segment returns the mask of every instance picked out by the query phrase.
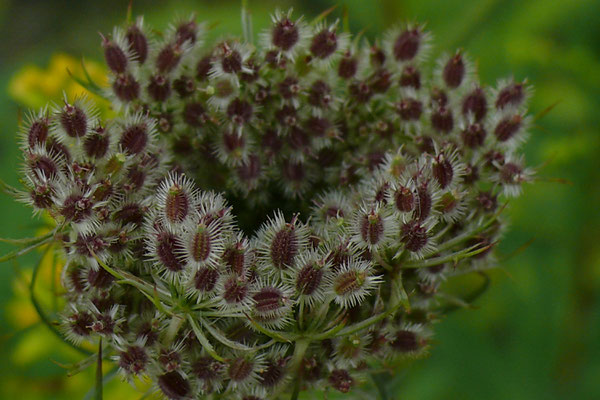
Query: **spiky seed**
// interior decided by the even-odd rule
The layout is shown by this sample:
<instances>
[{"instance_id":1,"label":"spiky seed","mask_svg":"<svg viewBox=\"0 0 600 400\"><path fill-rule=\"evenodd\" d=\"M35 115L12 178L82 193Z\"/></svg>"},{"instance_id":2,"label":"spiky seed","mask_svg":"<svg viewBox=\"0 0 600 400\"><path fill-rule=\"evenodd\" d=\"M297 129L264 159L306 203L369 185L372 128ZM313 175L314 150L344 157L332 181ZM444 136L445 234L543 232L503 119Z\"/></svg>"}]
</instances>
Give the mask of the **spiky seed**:
<instances>
[{"instance_id":1,"label":"spiky seed","mask_svg":"<svg viewBox=\"0 0 600 400\"><path fill-rule=\"evenodd\" d=\"M394 57L399 61L407 61L413 59L417 54L419 50L421 42L422 36L421 31L417 28L409 29L404 31L399 34L394 43L393 48Z\"/></svg>"},{"instance_id":2,"label":"spiky seed","mask_svg":"<svg viewBox=\"0 0 600 400\"><path fill-rule=\"evenodd\" d=\"M293 264L294 259L298 251L298 239L296 235L295 228L291 225L287 225L276 233L270 245L270 257L272 262L275 267L281 270L285 269Z\"/></svg>"},{"instance_id":3,"label":"spiky seed","mask_svg":"<svg viewBox=\"0 0 600 400\"><path fill-rule=\"evenodd\" d=\"M44 145L48 136L49 129L48 120L45 118L44 118L33 121L27 132L27 141L30 148L33 149L37 145Z\"/></svg>"},{"instance_id":4,"label":"spiky seed","mask_svg":"<svg viewBox=\"0 0 600 400\"><path fill-rule=\"evenodd\" d=\"M435 159L432 166L433 175L436 180L439 184L442 189L446 188L452 181L454 174L454 169L452 165L444 155L445 154L441 153Z\"/></svg>"},{"instance_id":5,"label":"spiky seed","mask_svg":"<svg viewBox=\"0 0 600 400\"><path fill-rule=\"evenodd\" d=\"M420 346L418 339L417 334L409 330L400 330L395 333L393 338L390 342L390 346L395 350L404 353L413 352L418 350Z\"/></svg>"},{"instance_id":6,"label":"spiky seed","mask_svg":"<svg viewBox=\"0 0 600 400\"><path fill-rule=\"evenodd\" d=\"M424 226L420 225L418 221L411 221L404 224L401 229L401 240L405 245L406 249L412 252L417 252L423 249L427 245L428 241L428 236L426 228Z\"/></svg>"},{"instance_id":7,"label":"spiky seed","mask_svg":"<svg viewBox=\"0 0 600 400\"><path fill-rule=\"evenodd\" d=\"M182 256L183 250L183 246L174 234L167 232L160 232L156 240L156 255L161 263L168 271L175 272L179 272L185 268L185 262Z\"/></svg>"},{"instance_id":8,"label":"spiky seed","mask_svg":"<svg viewBox=\"0 0 600 400\"><path fill-rule=\"evenodd\" d=\"M164 206L164 213L167 219L171 223L180 223L184 221L190 212L190 202L189 195L181 185L174 183L168 190L166 194ZM196 241L197 237L194 237L195 245L199 244ZM194 246L194 254L198 249ZM199 243L205 245L207 243ZM200 239L206 239L205 237Z\"/></svg>"},{"instance_id":9,"label":"spiky seed","mask_svg":"<svg viewBox=\"0 0 600 400\"><path fill-rule=\"evenodd\" d=\"M142 152L146 147L149 141L148 130L146 123L139 123L130 126L125 129L121 135L120 144L123 149L130 154L138 154Z\"/></svg>"},{"instance_id":10,"label":"spiky seed","mask_svg":"<svg viewBox=\"0 0 600 400\"><path fill-rule=\"evenodd\" d=\"M481 121L485 116L487 112L487 102L485 94L482 88L478 87L472 91L463 99L462 108L462 112L465 116L470 114L474 116L477 122Z\"/></svg>"},{"instance_id":11,"label":"spiky seed","mask_svg":"<svg viewBox=\"0 0 600 400\"><path fill-rule=\"evenodd\" d=\"M146 37L136 25L132 25L127 29L126 36L127 41L131 50L134 54L134 59L141 64L145 63L148 53L148 45Z\"/></svg>"},{"instance_id":12,"label":"spiky seed","mask_svg":"<svg viewBox=\"0 0 600 400\"><path fill-rule=\"evenodd\" d=\"M252 372L253 366L252 361L251 361L241 357L233 359L229 362L229 366L227 372L229 377L232 381L239 382L243 381L249 377Z\"/></svg>"},{"instance_id":13,"label":"spiky seed","mask_svg":"<svg viewBox=\"0 0 600 400\"><path fill-rule=\"evenodd\" d=\"M344 369L336 369L331 372L328 378L328 382L332 385L332 387L339 391L343 393L348 393L354 384L354 379L350 375L348 371Z\"/></svg>"},{"instance_id":14,"label":"spiky seed","mask_svg":"<svg viewBox=\"0 0 600 400\"><path fill-rule=\"evenodd\" d=\"M225 282L224 287L223 299L230 304L235 304L240 303L247 298L248 292L248 286L246 282L235 276L230 278Z\"/></svg>"},{"instance_id":15,"label":"spiky seed","mask_svg":"<svg viewBox=\"0 0 600 400\"><path fill-rule=\"evenodd\" d=\"M175 400L183 399L187 397L191 390L190 385L188 380L182 377L180 373L176 371L171 371L157 377L158 385L166 397L170 399Z\"/></svg>"},{"instance_id":16,"label":"spiky seed","mask_svg":"<svg viewBox=\"0 0 600 400\"><path fill-rule=\"evenodd\" d=\"M324 273L323 269L315 266L317 265L310 263L306 265L298 272L295 285L296 289L300 294L308 296L312 295L321 285Z\"/></svg>"},{"instance_id":17,"label":"spiky seed","mask_svg":"<svg viewBox=\"0 0 600 400\"><path fill-rule=\"evenodd\" d=\"M201 267L196 273L194 277L194 287L201 292L205 293L210 292L215 288L219 277L219 270L208 267Z\"/></svg>"},{"instance_id":18,"label":"spiky seed","mask_svg":"<svg viewBox=\"0 0 600 400\"><path fill-rule=\"evenodd\" d=\"M127 350L121 352L119 359L119 365L122 369L128 373L133 374L139 374L145 370L148 362L148 356L146 352L142 347L138 346L128 346Z\"/></svg>"},{"instance_id":19,"label":"spiky seed","mask_svg":"<svg viewBox=\"0 0 600 400\"><path fill-rule=\"evenodd\" d=\"M311 42L310 50L313 55L318 58L324 59L328 57L336 51L338 44L337 36L335 30L330 30L326 28L316 34L313 38Z\"/></svg>"},{"instance_id":20,"label":"spiky seed","mask_svg":"<svg viewBox=\"0 0 600 400\"><path fill-rule=\"evenodd\" d=\"M465 74L465 66L462 54L458 53L451 58L450 58L444 67L443 72L443 78L447 86L451 88L457 88L463 81Z\"/></svg>"},{"instance_id":21,"label":"spiky seed","mask_svg":"<svg viewBox=\"0 0 600 400\"><path fill-rule=\"evenodd\" d=\"M86 135L88 126L88 118L84 111L79 106L67 104L63 108L60 114L60 122L67 135L73 138L79 138Z\"/></svg>"},{"instance_id":22,"label":"spiky seed","mask_svg":"<svg viewBox=\"0 0 600 400\"><path fill-rule=\"evenodd\" d=\"M270 313L276 311L282 307L284 299L283 294L278 288L268 286L261 289L256 293L252 297L254 301L254 306L255 310L259 313Z\"/></svg>"},{"instance_id":23,"label":"spiky seed","mask_svg":"<svg viewBox=\"0 0 600 400\"><path fill-rule=\"evenodd\" d=\"M381 239L384 232L384 223L382 217L376 213L372 210L370 213L362 216L360 222L360 233L363 241L371 245L376 245Z\"/></svg>"},{"instance_id":24,"label":"spiky seed","mask_svg":"<svg viewBox=\"0 0 600 400\"><path fill-rule=\"evenodd\" d=\"M499 121L494 130L494 133L498 141L503 142L507 141L513 137L517 133L521 127L522 123L522 117L517 114L512 116L508 116Z\"/></svg>"}]
</instances>

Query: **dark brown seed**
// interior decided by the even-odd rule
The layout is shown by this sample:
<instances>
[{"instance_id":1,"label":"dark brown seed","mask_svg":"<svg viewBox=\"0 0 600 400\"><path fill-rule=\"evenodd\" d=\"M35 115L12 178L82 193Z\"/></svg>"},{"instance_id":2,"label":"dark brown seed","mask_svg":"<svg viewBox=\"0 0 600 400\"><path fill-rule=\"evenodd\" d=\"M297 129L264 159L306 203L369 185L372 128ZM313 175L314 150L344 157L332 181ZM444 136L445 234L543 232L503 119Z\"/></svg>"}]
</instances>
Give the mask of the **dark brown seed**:
<instances>
[{"instance_id":1,"label":"dark brown seed","mask_svg":"<svg viewBox=\"0 0 600 400\"><path fill-rule=\"evenodd\" d=\"M31 153L27 155L27 163L32 172L36 173L41 176L48 178L54 177L58 173L59 167L55 161L51 158L43 155L33 154Z\"/></svg>"},{"instance_id":2,"label":"dark brown seed","mask_svg":"<svg viewBox=\"0 0 600 400\"><path fill-rule=\"evenodd\" d=\"M496 108L502 109L509 105L515 106L519 106L523 101L525 97L524 84L522 83L512 83L506 87L501 90L498 94L495 104Z\"/></svg>"},{"instance_id":3,"label":"dark brown seed","mask_svg":"<svg viewBox=\"0 0 600 400\"><path fill-rule=\"evenodd\" d=\"M407 98L400 101L396 106L396 110L401 117L405 121L414 121L419 119L422 113L422 105L420 101L411 98Z\"/></svg>"},{"instance_id":4,"label":"dark brown seed","mask_svg":"<svg viewBox=\"0 0 600 400\"><path fill-rule=\"evenodd\" d=\"M185 268L185 261L183 256L184 248L178 239L175 235L167 232L162 232L158 234L156 246L156 251L158 259L166 269L172 272L179 272Z\"/></svg>"},{"instance_id":5,"label":"dark brown seed","mask_svg":"<svg viewBox=\"0 0 600 400\"><path fill-rule=\"evenodd\" d=\"M205 381L213 380L219 378L219 372L223 369L223 364L209 356L205 357L200 358L192 364L192 371L194 375L199 379Z\"/></svg>"},{"instance_id":6,"label":"dark brown seed","mask_svg":"<svg viewBox=\"0 0 600 400\"><path fill-rule=\"evenodd\" d=\"M500 170L500 179L502 183L511 184L519 183L519 177L522 172L522 168L517 164L508 162L504 164Z\"/></svg>"},{"instance_id":7,"label":"dark brown seed","mask_svg":"<svg viewBox=\"0 0 600 400\"><path fill-rule=\"evenodd\" d=\"M244 147L246 142L244 135L239 135L235 132L224 132L222 137L223 143L224 148L227 154L232 154L236 152Z\"/></svg>"},{"instance_id":8,"label":"dark brown seed","mask_svg":"<svg viewBox=\"0 0 600 400\"><path fill-rule=\"evenodd\" d=\"M279 289L272 287L264 287L257 293L252 296L254 302L254 307L257 313L267 313L275 311L279 309L283 306L283 293Z\"/></svg>"},{"instance_id":9,"label":"dark brown seed","mask_svg":"<svg viewBox=\"0 0 600 400\"><path fill-rule=\"evenodd\" d=\"M354 379L350 375L347 370L337 369L331 372L328 378L329 383L337 390L343 393L348 393L354 384Z\"/></svg>"},{"instance_id":10,"label":"dark brown seed","mask_svg":"<svg viewBox=\"0 0 600 400\"><path fill-rule=\"evenodd\" d=\"M60 121L61 125L67 134L69 136L75 138L83 137L87 132L87 117L85 113L79 107L72 105L67 104L63 109L60 115Z\"/></svg>"},{"instance_id":11,"label":"dark brown seed","mask_svg":"<svg viewBox=\"0 0 600 400\"><path fill-rule=\"evenodd\" d=\"M127 67L128 63L127 57L123 50L114 42L110 40L105 39L101 42L104 49L104 55L107 66L116 74L121 74L125 72Z\"/></svg>"},{"instance_id":12,"label":"dark brown seed","mask_svg":"<svg viewBox=\"0 0 600 400\"><path fill-rule=\"evenodd\" d=\"M356 74L358 66L358 60L352 56L348 55L341 59L338 68L338 76L345 79L350 79Z\"/></svg>"},{"instance_id":13,"label":"dark brown seed","mask_svg":"<svg viewBox=\"0 0 600 400\"><path fill-rule=\"evenodd\" d=\"M304 179L306 175L304 164L300 161L285 160L283 164L283 176L288 180L294 183L301 183Z\"/></svg>"},{"instance_id":14,"label":"dark brown seed","mask_svg":"<svg viewBox=\"0 0 600 400\"><path fill-rule=\"evenodd\" d=\"M146 124L140 123L127 127L121 135L120 144L122 149L130 154L138 154L142 152L145 148L149 140Z\"/></svg>"},{"instance_id":15,"label":"dark brown seed","mask_svg":"<svg viewBox=\"0 0 600 400\"><path fill-rule=\"evenodd\" d=\"M462 109L462 113L465 115L472 114L475 118L476 122L482 120L485 116L487 112L487 101L483 89L479 88L475 89L463 99Z\"/></svg>"},{"instance_id":16,"label":"dark brown seed","mask_svg":"<svg viewBox=\"0 0 600 400\"><path fill-rule=\"evenodd\" d=\"M196 67L196 79L200 81L203 81L207 79L212 68L212 64L213 58L211 55L206 55L208 56L203 57L198 63Z\"/></svg>"},{"instance_id":17,"label":"dark brown seed","mask_svg":"<svg viewBox=\"0 0 600 400\"><path fill-rule=\"evenodd\" d=\"M147 40L145 36L137 26L133 25L128 28L126 35L126 39L128 40L129 47L134 54L134 60L138 61L141 65L144 63L147 57L148 53L148 47Z\"/></svg>"},{"instance_id":18,"label":"dark brown seed","mask_svg":"<svg viewBox=\"0 0 600 400\"><path fill-rule=\"evenodd\" d=\"M167 220L171 223L179 223L183 222L189 213L190 209L190 203L189 196L181 186L177 184L173 184L169 189L165 199L164 210Z\"/></svg>"},{"instance_id":19,"label":"dark brown seed","mask_svg":"<svg viewBox=\"0 0 600 400\"><path fill-rule=\"evenodd\" d=\"M67 219L75 223L81 222L87 218L91 216L93 204L90 199L86 198L81 195L71 195L66 198L64 202L61 210L61 214Z\"/></svg>"},{"instance_id":20,"label":"dark brown seed","mask_svg":"<svg viewBox=\"0 0 600 400\"><path fill-rule=\"evenodd\" d=\"M272 387L278 384L282 379L285 375L285 368L287 361L286 359L279 359L275 360L269 360L266 365L259 373L259 383L263 386L268 387Z\"/></svg>"},{"instance_id":21,"label":"dark brown seed","mask_svg":"<svg viewBox=\"0 0 600 400\"><path fill-rule=\"evenodd\" d=\"M394 336L394 337L390 343L390 346L395 350L404 353L413 352L418 350L420 346L417 336L414 332L407 330L398 330Z\"/></svg>"},{"instance_id":22,"label":"dark brown seed","mask_svg":"<svg viewBox=\"0 0 600 400\"><path fill-rule=\"evenodd\" d=\"M51 207L54 203L53 197L55 190L51 186L45 185L36 185L36 187L30 192L30 196L34 206L39 209L46 209Z\"/></svg>"},{"instance_id":23,"label":"dark brown seed","mask_svg":"<svg viewBox=\"0 0 600 400\"><path fill-rule=\"evenodd\" d=\"M510 139L518 132L521 127L522 123L522 118L519 114L512 116L508 116L503 119L497 124L495 128L494 133L498 141L504 142Z\"/></svg>"},{"instance_id":24,"label":"dark brown seed","mask_svg":"<svg viewBox=\"0 0 600 400\"><path fill-rule=\"evenodd\" d=\"M148 361L148 357L145 351L142 347L136 346L129 346L127 350L120 353L119 365L122 369L129 373L137 374L145 370Z\"/></svg>"},{"instance_id":25,"label":"dark brown seed","mask_svg":"<svg viewBox=\"0 0 600 400\"><path fill-rule=\"evenodd\" d=\"M454 174L454 169L451 163L442 155L438 155L435 160L432 167L433 171L433 175L436 180L439 184L442 189L446 188L452 181Z\"/></svg>"},{"instance_id":26,"label":"dark brown seed","mask_svg":"<svg viewBox=\"0 0 600 400\"><path fill-rule=\"evenodd\" d=\"M201 103L197 102L192 102L185 105L183 112L183 118L185 123L193 127L201 127L206 123L207 119L206 113L204 108Z\"/></svg>"},{"instance_id":27,"label":"dark brown seed","mask_svg":"<svg viewBox=\"0 0 600 400\"><path fill-rule=\"evenodd\" d=\"M412 29L410 30L406 30L401 33L394 42L393 51L396 60L401 61L406 61L410 60L414 58L418 52L420 46L421 38L421 32L417 29Z\"/></svg>"},{"instance_id":28,"label":"dark brown seed","mask_svg":"<svg viewBox=\"0 0 600 400\"><path fill-rule=\"evenodd\" d=\"M187 41L188 41L192 44L196 42L197 24L193 21L188 21L190 22L185 22L179 25L176 31L176 41L178 45L181 45Z\"/></svg>"},{"instance_id":29,"label":"dark brown seed","mask_svg":"<svg viewBox=\"0 0 600 400\"><path fill-rule=\"evenodd\" d=\"M372 212L363 216L360 221L360 231L363 241L371 245L376 245L380 241L383 234L384 228L384 224L383 220L381 216L372 211Z\"/></svg>"},{"instance_id":30,"label":"dark brown seed","mask_svg":"<svg viewBox=\"0 0 600 400\"><path fill-rule=\"evenodd\" d=\"M384 93L391 87L392 83L392 76L391 72L384 68L380 68L371 76L369 78L369 85L370 89L375 93Z\"/></svg>"},{"instance_id":31,"label":"dark brown seed","mask_svg":"<svg viewBox=\"0 0 600 400\"><path fill-rule=\"evenodd\" d=\"M80 313L75 313L69 317L69 325L71 329L76 335L81 336L86 336L90 335L91 331L91 326L93 322L93 318L92 315L86 312L82 312Z\"/></svg>"},{"instance_id":32,"label":"dark brown seed","mask_svg":"<svg viewBox=\"0 0 600 400\"><path fill-rule=\"evenodd\" d=\"M438 132L447 133L451 132L454 126L453 116L450 109L445 107L439 107L431 116L431 123L434 129L438 131Z\"/></svg>"},{"instance_id":33,"label":"dark brown seed","mask_svg":"<svg viewBox=\"0 0 600 400\"><path fill-rule=\"evenodd\" d=\"M119 75L115 80L112 86L116 96L122 101L127 102L133 101L139 97L140 85L131 74L126 74L124 75Z\"/></svg>"},{"instance_id":34,"label":"dark brown seed","mask_svg":"<svg viewBox=\"0 0 600 400\"><path fill-rule=\"evenodd\" d=\"M253 367L252 361L240 357L230 361L228 371L228 376L232 381L239 382L243 381L249 377L252 371Z\"/></svg>"},{"instance_id":35,"label":"dark brown seed","mask_svg":"<svg viewBox=\"0 0 600 400\"><path fill-rule=\"evenodd\" d=\"M443 78L447 86L451 88L457 88L462 83L465 73L465 66L462 54L458 53L450 59L446 64L443 71Z\"/></svg>"},{"instance_id":36,"label":"dark brown seed","mask_svg":"<svg viewBox=\"0 0 600 400\"><path fill-rule=\"evenodd\" d=\"M492 212L496 209L497 205L497 196L490 191L481 191L477 196L477 201L483 210L487 212Z\"/></svg>"},{"instance_id":37,"label":"dark brown seed","mask_svg":"<svg viewBox=\"0 0 600 400\"><path fill-rule=\"evenodd\" d=\"M306 295L311 295L320 287L322 280L324 274L323 269L319 268L313 264L306 264L298 273L295 286L299 294Z\"/></svg>"},{"instance_id":38,"label":"dark brown seed","mask_svg":"<svg viewBox=\"0 0 600 400\"><path fill-rule=\"evenodd\" d=\"M288 76L281 81L278 85L278 89L281 96L285 99L289 99L297 95L300 89L298 85L298 79L294 77Z\"/></svg>"},{"instance_id":39,"label":"dark brown seed","mask_svg":"<svg viewBox=\"0 0 600 400\"><path fill-rule=\"evenodd\" d=\"M421 226L418 221L411 221L402 225L401 234L401 241L405 243L405 248L412 252L417 252L423 248L424 248L428 241L428 236L425 227Z\"/></svg>"},{"instance_id":40,"label":"dark brown seed","mask_svg":"<svg viewBox=\"0 0 600 400\"><path fill-rule=\"evenodd\" d=\"M237 277L231 277L225 282L224 287L223 299L228 303L239 303L243 301L247 297L248 293L248 283L242 280Z\"/></svg>"},{"instance_id":41,"label":"dark brown seed","mask_svg":"<svg viewBox=\"0 0 600 400\"><path fill-rule=\"evenodd\" d=\"M374 68L380 68L385 63L386 59L386 55L384 51L379 47L375 45L373 45L369 50L369 60L371 64Z\"/></svg>"},{"instance_id":42,"label":"dark brown seed","mask_svg":"<svg viewBox=\"0 0 600 400\"><path fill-rule=\"evenodd\" d=\"M242 125L249 122L252 117L253 113L253 109L252 105L248 102L242 99L236 98L230 102L227 108L227 115L232 121L238 125Z\"/></svg>"},{"instance_id":43,"label":"dark brown seed","mask_svg":"<svg viewBox=\"0 0 600 400\"><path fill-rule=\"evenodd\" d=\"M299 34L298 29L295 23L290 20L286 17L276 23L272 31L271 37L273 45L280 48L285 51L290 49L298 42L299 38Z\"/></svg>"},{"instance_id":44,"label":"dark brown seed","mask_svg":"<svg viewBox=\"0 0 600 400\"><path fill-rule=\"evenodd\" d=\"M193 238L192 245L192 257L195 261L199 262L207 260L210 255L212 251L212 238L210 233L207 228L200 227L196 233Z\"/></svg>"},{"instance_id":45,"label":"dark brown seed","mask_svg":"<svg viewBox=\"0 0 600 400\"><path fill-rule=\"evenodd\" d=\"M33 149L37 145L41 146L45 144L48 136L49 127L47 118L37 120L33 121L28 131L27 139L30 149Z\"/></svg>"},{"instance_id":46,"label":"dark brown seed","mask_svg":"<svg viewBox=\"0 0 600 400\"><path fill-rule=\"evenodd\" d=\"M328 57L336 51L337 47L337 36L335 31L331 31L327 29L323 29L313 37L310 48L312 55L318 58L324 59Z\"/></svg>"},{"instance_id":47,"label":"dark brown seed","mask_svg":"<svg viewBox=\"0 0 600 400\"><path fill-rule=\"evenodd\" d=\"M237 172L238 176L242 182L249 183L254 181L260 177L261 167L260 158L255 154L251 154L246 161L245 161L237 168Z\"/></svg>"},{"instance_id":48,"label":"dark brown seed","mask_svg":"<svg viewBox=\"0 0 600 400\"><path fill-rule=\"evenodd\" d=\"M231 74L236 74L242 70L242 56L238 51L234 50L233 51L229 50L223 57L221 61L221 65L224 72Z\"/></svg>"},{"instance_id":49,"label":"dark brown seed","mask_svg":"<svg viewBox=\"0 0 600 400\"><path fill-rule=\"evenodd\" d=\"M308 99L308 103L316 107L320 107L325 108L330 104L331 96L330 97L331 90L330 86L325 82L321 80L316 80L311 86L309 90Z\"/></svg>"},{"instance_id":50,"label":"dark brown seed","mask_svg":"<svg viewBox=\"0 0 600 400\"><path fill-rule=\"evenodd\" d=\"M105 156L108 151L109 145L110 144L109 137L104 131L104 129L98 130L97 128L94 132L85 139L83 146L87 156L99 159Z\"/></svg>"},{"instance_id":51,"label":"dark brown seed","mask_svg":"<svg viewBox=\"0 0 600 400\"><path fill-rule=\"evenodd\" d=\"M152 99L158 102L162 102L166 100L170 96L171 92L171 85L168 79L161 75L155 75L150 78L150 82L147 88L147 90L150 95Z\"/></svg>"},{"instance_id":52,"label":"dark brown seed","mask_svg":"<svg viewBox=\"0 0 600 400\"><path fill-rule=\"evenodd\" d=\"M209 292L213 290L216 286L219 276L219 270L207 267L201 267L196 273L194 277L194 284L195 288L201 292Z\"/></svg>"},{"instance_id":53,"label":"dark brown seed","mask_svg":"<svg viewBox=\"0 0 600 400\"><path fill-rule=\"evenodd\" d=\"M366 276L366 272L360 272L353 270L349 270L335 277L333 288L335 293L339 295L344 295L359 290L363 285L365 281Z\"/></svg>"},{"instance_id":54,"label":"dark brown seed","mask_svg":"<svg viewBox=\"0 0 600 400\"><path fill-rule=\"evenodd\" d=\"M432 205L432 198L430 193L426 186L423 185L418 188L417 187L416 205L415 203L414 217L416 220L421 221L428 217L431 211Z\"/></svg>"},{"instance_id":55,"label":"dark brown seed","mask_svg":"<svg viewBox=\"0 0 600 400\"><path fill-rule=\"evenodd\" d=\"M401 87L411 87L418 90L421 86L420 74L418 70L414 67L409 65L404 68L400 77L399 83Z\"/></svg>"},{"instance_id":56,"label":"dark brown seed","mask_svg":"<svg viewBox=\"0 0 600 400\"><path fill-rule=\"evenodd\" d=\"M139 204L133 203L123 205L115 214L114 217L115 220L119 221L123 224L133 223L134 224L139 225L143 222L144 214L142 209Z\"/></svg>"},{"instance_id":57,"label":"dark brown seed","mask_svg":"<svg viewBox=\"0 0 600 400\"><path fill-rule=\"evenodd\" d=\"M486 136L486 132L482 124L476 123L470 125L463 131L461 135L463 142L467 147L472 148L476 148L482 146L484 142Z\"/></svg>"},{"instance_id":58,"label":"dark brown seed","mask_svg":"<svg viewBox=\"0 0 600 400\"><path fill-rule=\"evenodd\" d=\"M399 187L394 196L396 207L399 211L404 212L409 212L413 210L414 206L414 196L411 190L405 187Z\"/></svg>"},{"instance_id":59,"label":"dark brown seed","mask_svg":"<svg viewBox=\"0 0 600 400\"><path fill-rule=\"evenodd\" d=\"M90 268L88 272L87 279L90 285L96 288L103 289L108 288L115 278L103 268L100 267L97 269Z\"/></svg>"},{"instance_id":60,"label":"dark brown seed","mask_svg":"<svg viewBox=\"0 0 600 400\"><path fill-rule=\"evenodd\" d=\"M239 276L243 276L245 272L245 254L242 247L241 243L237 243L236 245L225 250L222 257L224 262L229 268L233 272Z\"/></svg>"},{"instance_id":61,"label":"dark brown seed","mask_svg":"<svg viewBox=\"0 0 600 400\"><path fill-rule=\"evenodd\" d=\"M161 74L165 74L173 70L179 63L181 57L181 53L178 47L169 44L162 49L158 55L156 61L156 66Z\"/></svg>"},{"instance_id":62,"label":"dark brown seed","mask_svg":"<svg viewBox=\"0 0 600 400\"><path fill-rule=\"evenodd\" d=\"M293 264L294 259L298 251L298 239L295 231L292 226L286 226L276 233L272 241L270 248L270 257L272 262L275 267L281 270L285 269Z\"/></svg>"}]
</instances>

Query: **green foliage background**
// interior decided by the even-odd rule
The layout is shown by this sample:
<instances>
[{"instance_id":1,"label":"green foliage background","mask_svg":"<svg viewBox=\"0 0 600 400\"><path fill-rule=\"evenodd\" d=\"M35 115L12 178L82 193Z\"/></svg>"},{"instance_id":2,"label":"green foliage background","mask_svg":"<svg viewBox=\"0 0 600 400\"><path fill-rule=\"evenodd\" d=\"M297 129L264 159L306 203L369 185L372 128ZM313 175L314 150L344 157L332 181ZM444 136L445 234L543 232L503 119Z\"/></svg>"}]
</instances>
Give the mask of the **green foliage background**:
<instances>
[{"instance_id":1,"label":"green foliage background","mask_svg":"<svg viewBox=\"0 0 600 400\"><path fill-rule=\"evenodd\" d=\"M536 86L530 112L534 115L557 103L549 113L539 120L525 149L529 164L538 167L540 181L525 188L525 194L510 205L511 230L499 248L502 268L493 272L493 287L478 301L478 308L454 313L437 325L432 357L417 362L395 377L393 399L600 399L600 143L600 0L389 0L385 1L339 0L347 7L351 29L354 33L367 26L366 36L373 37L390 25L403 20L426 22L435 35L434 55L460 46L477 60L482 81L490 84L512 72L518 80L526 77ZM33 64L45 68L52 54L62 52L92 60L102 61L97 31L108 32L125 18L128 1L0 0L0 178L16 186L20 158L16 137L19 109L25 108L8 93L9 82L24 66ZM63 369L50 361L75 362L78 358L37 322L23 329L11 322L27 309L26 299L15 291L15 272L9 263L0 266L0 399L81 399L93 383L92 372L68 379ZM151 25L162 28L175 16L196 12L199 20L221 22L210 35L241 34L239 1L165 1L134 0L134 14L144 14ZM30 219L30 211L2 194L0 201L0 237L23 237L33 235L40 221ZM336 3L332 1L249 1L256 33L268 25L269 15L277 5L283 9L293 6L298 15L314 16ZM123 398L135 392L114 380L107 389L104 398ZM18 260L21 268L31 267L39 254ZM0 244L1 254L11 250L8 245ZM522 252L518 250L533 238L532 244ZM333 15L342 16L342 6Z\"/></svg>"}]
</instances>

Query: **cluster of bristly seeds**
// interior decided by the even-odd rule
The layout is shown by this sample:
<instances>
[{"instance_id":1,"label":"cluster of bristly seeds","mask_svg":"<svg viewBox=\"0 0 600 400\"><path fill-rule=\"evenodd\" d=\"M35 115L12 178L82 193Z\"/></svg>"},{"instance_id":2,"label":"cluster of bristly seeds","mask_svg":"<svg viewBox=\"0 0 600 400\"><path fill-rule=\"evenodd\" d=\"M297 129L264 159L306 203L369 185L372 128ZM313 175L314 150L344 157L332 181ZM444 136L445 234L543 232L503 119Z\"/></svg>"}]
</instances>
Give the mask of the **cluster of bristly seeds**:
<instances>
[{"instance_id":1,"label":"cluster of bristly seeds","mask_svg":"<svg viewBox=\"0 0 600 400\"><path fill-rule=\"evenodd\" d=\"M426 353L433 321L443 312L450 297L439 289L447 278L493 266L491 248L502 232L502 198L518 195L531 174L518 151L528 128L526 83L508 79L489 90L479 84L471 61L461 51L441 56L435 66L424 68L430 38L421 25L402 25L372 44L341 31L339 24L309 23L277 11L271 28L261 35L260 45L234 38L224 38L206 46L202 41L203 27L192 20L182 20L160 35L146 28L141 19L102 38L102 45L111 76L107 95L121 117L102 122L84 98L33 114L23 133L25 200L38 212L47 212L57 223L55 237L62 241L66 263L63 274L67 304L61 321L65 334L74 342L103 340L104 352L115 359L125 377L149 376L166 398L269 399L315 387L348 392L373 371L391 370L401 361Z\"/></svg>"}]
</instances>

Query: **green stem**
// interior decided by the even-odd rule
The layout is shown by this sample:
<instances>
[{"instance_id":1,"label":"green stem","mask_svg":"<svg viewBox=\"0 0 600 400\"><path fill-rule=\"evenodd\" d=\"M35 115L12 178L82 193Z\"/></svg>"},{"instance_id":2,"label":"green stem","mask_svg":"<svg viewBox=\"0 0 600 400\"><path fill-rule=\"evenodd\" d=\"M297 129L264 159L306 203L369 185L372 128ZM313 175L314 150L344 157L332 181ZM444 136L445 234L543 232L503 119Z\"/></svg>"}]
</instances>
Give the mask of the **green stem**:
<instances>
[{"instance_id":1,"label":"green stem","mask_svg":"<svg viewBox=\"0 0 600 400\"><path fill-rule=\"evenodd\" d=\"M294 352L292 358L290 362L290 370L295 372L296 378L293 391L290 400L297 400L299 394L302 377L302 361L310 343L309 339L299 339L295 344Z\"/></svg>"},{"instance_id":2,"label":"green stem","mask_svg":"<svg viewBox=\"0 0 600 400\"><path fill-rule=\"evenodd\" d=\"M370 375L378 391L380 400L388 400L389 398L387 388L387 384L389 381L389 373L371 373Z\"/></svg>"},{"instance_id":3,"label":"green stem","mask_svg":"<svg viewBox=\"0 0 600 400\"><path fill-rule=\"evenodd\" d=\"M100 338L99 341L97 359L96 379L95 392L95 400L103 400L103 384L102 361L102 338Z\"/></svg>"},{"instance_id":4,"label":"green stem","mask_svg":"<svg viewBox=\"0 0 600 400\"><path fill-rule=\"evenodd\" d=\"M30 300L42 322L44 323L53 334L63 342L85 355L89 356L93 354L93 353L76 345L69 341L65 339L63 335L56 329L55 325L48 317L43 310L35 294L35 286L37 279L39 269L42 261L44 257L53 246L48 246L41 258L40 262L36 264L33 270L31 280L29 286L29 290Z\"/></svg>"},{"instance_id":5,"label":"green stem","mask_svg":"<svg viewBox=\"0 0 600 400\"><path fill-rule=\"evenodd\" d=\"M165 343L167 346L171 344L175 338L184 320L181 316L175 315L174 314L171 318L166 334L165 339Z\"/></svg>"},{"instance_id":6,"label":"green stem","mask_svg":"<svg viewBox=\"0 0 600 400\"><path fill-rule=\"evenodd\" d=\"M472 257L490 249L494 244L490 244L481 248L480 242L470 247L454 253L448 255L436 257L420 261L415 261L406 263L402 265L402 268L424 268L439 265L449 261L458 262L459 260Z\"/></svg>"},{"instance_id":7,"label":"green stem","mask_svg":"<svg viewBox=\"0 0 600 400\"><path fill-rule=\"evenodd\" d=\"M49 243L54 240L54 231L53 231L41 237L37 240L32 241L30 245L22 249L15 250L1 257L0 258L0 263L19 257L28 253L34 250L39 247Z\"/></svg>"}]
</instances>

